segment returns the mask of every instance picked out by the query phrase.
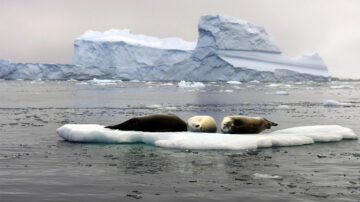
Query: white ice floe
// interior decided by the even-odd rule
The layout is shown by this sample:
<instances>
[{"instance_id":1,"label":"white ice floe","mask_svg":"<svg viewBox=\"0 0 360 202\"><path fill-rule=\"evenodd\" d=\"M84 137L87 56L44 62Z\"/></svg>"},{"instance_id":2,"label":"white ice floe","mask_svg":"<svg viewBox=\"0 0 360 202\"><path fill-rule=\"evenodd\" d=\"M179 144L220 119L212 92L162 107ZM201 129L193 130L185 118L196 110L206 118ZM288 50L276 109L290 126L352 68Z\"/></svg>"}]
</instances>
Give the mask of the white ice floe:
<instances>
[{"instance_id":1,"label":"white ice floe","mask_svg":"<svg viewBox=\"0 0 360 202\"><path fill-rule=\"evenodd\" d=\"M164 108L167 110L177 110L178 108L174 106L168 106Z\"/></svg>"},{"instance_id":2,"label":"white ice floe","mask_svg":"<svg viewBox=\"0 0 360 202\"><path fill-rule=\"evenodd\" d=\"M265 87L274 88L293 88L293 86L289 84L275 83L273 83L268 85Z\"/></svg>"},{"instance_id":3,"label":"white ice floe","mask_svg":"<svg viewBox=\"0 0 360 202\"><path fill-rule=\"evenodd\" d=\"M232 93L234 91L232 90L229 89L225 90L220 90L218 91L222 93L223 92L228 93Z\"/></svg>"},{"instance_id":4,"label":"white ice floe","mask_svg":"<svg viewBox=\"0 0 360 202\"><path fill-rule=\"evenodd\" d=\"M338 85L334 86L330 86L331 89L351 89L355 88L351 85Z\"/></svg>"},{"instance_id":5,"label":"white ice floe","mask_svg":"<svg viewBox=\"0 0 360 202\"><path fill-rule=\"evenodd\" d=\"M288 105L280 105L276 107L277 109L282 110L287 110L292 108Z\"/></svg>"},{"instance_id":6,"label":"white ice floe","mask_svg":"<svg viewBox=\"0 0 360 202\"><path fill-rule=\"evenodd\" d=\"M335 100L329 100L325 101L323 105L326 107L347 107L354 106L350 103L345 103L339 102Z\"/></svg>"},{"instance_id":7,"label":"white ice floe","mask_svg":"<svg viewBox=\"0 0 360 202\"><path fill-rule=\"evenodd\" d=\"M67 124L57 129L57 134L65 140L73 142L92 143L142 143L169 148L193 149L212 150L232 150L253 149L278 146L296 146L309 144L313 144L317 142L327 142L340 141L344 139L357 139L358 137L352 129L336 125L322 125L297 127L275 131L275 132L265 134L243 135L235 135L215 133L174 132L153 132L125 131L113 130L105 128L101 125L91 124Z\"/></svg>"},{"instance_id":8,"label":"white ice floe","mask_svg":"<svg viewBox=\"0 0 360 202\"><path fill-rule=\"evenodd\" d=\"M276 91L275 94L278 95L288 95L290 94L286 91Z\"/></svg>"},{"instance_id":9,"label":"white ice floe","mask_svg":"<svg viewBox=\"0 0 360 202\"><path fill-rule=\"evenodd\" d=\"M97 79L95 78L89 81L88 82L88 83L98 85L112 85L123 82L120 80L115 80L101 79Z\"/></svg>"},{"instance_id":10,"label":"white ice floe","mask_svg":"<svg viewBox=\"0 0 360 202\"><path fill-rule=\"evenodd\" d=\"M231 84L238 85L243 83L239 81L238 81L229 81L226 83Z\"/></svg>"},{"instance_id":11,"label":"white ice floe","mask_svg":"<svg viewBox=\"0 0 360 202\"><path fill-rule=\"evenodd\" d=\"M182 81L179 82L178 85L180 88L202 88L206 86L203 83L199 82L190 82L182 80Z\"/></svg>"},{"instance_id":12,"label":"white ice floe","mask_svg":"<svg viewBox=\"0 0 360 202\"><path fill-rule=\"evenodd\" d=\"M273 175L265 174L255 173L254 175L253 173L254 179L271 179L280 180L284 179L282 177L277 175Z\"/></svg>"}]
</instances>

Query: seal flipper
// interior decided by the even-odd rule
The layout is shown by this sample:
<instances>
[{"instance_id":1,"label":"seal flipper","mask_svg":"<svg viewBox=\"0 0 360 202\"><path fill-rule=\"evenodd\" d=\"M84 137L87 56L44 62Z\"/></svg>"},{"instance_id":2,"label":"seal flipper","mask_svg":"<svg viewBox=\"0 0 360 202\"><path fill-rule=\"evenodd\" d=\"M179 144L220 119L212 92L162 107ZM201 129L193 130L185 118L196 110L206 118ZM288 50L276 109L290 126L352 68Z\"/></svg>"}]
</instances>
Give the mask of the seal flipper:
<instances>
[{"instance_id":1,"label":"seal flipper","mask_svg":"<svg viewBox=\"0 0 360 202\"><path fill-rule=\"evenodd\" d=\"M270 129L272 125L273 126L278 126L278 124L274 122L268 120L264 118L264 120L265 120L269 123L267 125L267 129Z\"/></svg>"}]
</instances>

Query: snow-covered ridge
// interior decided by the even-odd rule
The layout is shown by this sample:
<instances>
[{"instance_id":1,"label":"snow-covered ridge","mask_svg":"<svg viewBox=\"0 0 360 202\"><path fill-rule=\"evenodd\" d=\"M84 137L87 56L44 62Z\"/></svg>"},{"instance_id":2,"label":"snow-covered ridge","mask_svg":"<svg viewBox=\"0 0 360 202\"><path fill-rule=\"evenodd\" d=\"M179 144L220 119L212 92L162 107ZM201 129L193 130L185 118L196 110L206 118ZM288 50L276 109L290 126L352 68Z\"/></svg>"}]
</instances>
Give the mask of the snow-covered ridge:
<instances>
[{"instance_id":1,"label":"snow-covered ridge","mask_svg":"<svg viewBox=\"0 0 360 202\"><path fill-rule=\"evenodd\" d=\"M176 37L160 39L152 36L140 35L132 34L129 29L117 30L119 29L111 29L104 32L100 32L89 30L75 40L83 40L103 42L123 42L135 45L144 46L162 49L186 50L193 50L196 44L194 43L185 41L180 38L174 38Z\"/></svg>"}]
</instances>

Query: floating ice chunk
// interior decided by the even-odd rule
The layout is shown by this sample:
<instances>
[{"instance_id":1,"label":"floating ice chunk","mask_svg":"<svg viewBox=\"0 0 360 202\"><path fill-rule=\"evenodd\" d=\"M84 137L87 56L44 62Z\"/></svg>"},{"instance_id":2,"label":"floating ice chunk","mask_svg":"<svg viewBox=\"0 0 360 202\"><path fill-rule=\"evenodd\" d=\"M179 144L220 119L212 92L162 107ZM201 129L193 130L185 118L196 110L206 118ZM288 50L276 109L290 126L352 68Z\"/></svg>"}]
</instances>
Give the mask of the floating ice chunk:
<instances>
[{"instance_id":1,"label":"floating ice chunk","mask_svg":"<svg viewBox=\"0 0 360 202\"><path fill-rule=\"evenodd\" d=\"M220 90L219 92L232 93L234 91L232 90L226 89L228 90Z\"/></svg>"},{"instance_id":2,"label":"floating ice chunk","mask_svg":"<svg viewBox=\"0 0 360 202\"><path fill-rule=\"evenodd\" d=\"M119 83L123 82L120 80L110 80L106 79L102 80L103 79L98 79L94 78L93 80L87 81L91 84L100 85L113 85Z\"/></svg>"},{"instance_id":3,"label":"floating ice chunk","mask_svg":"<svg viewBox=\"0 0 360 202\"><path fill-rule=\"evenodd\" d=\"M229 81L226 83L231 84L238 85L243 83L239 81L238 81Z\"/></svg>"},{"instance_id":4,"label":"floating ice chunk","mask_svg":"<svg viewBox=\"0 0 360 202\"><path fill-rule=\"evenodd\" d=\"M38 80L34 80L29 83L31 84L41 84L45 83L41 80L43 79L36 79Z\"/></svg>"},{"instance_id":5,"label":"floating ice chunk","mask_svg":"<svg viewBox=\"0 0 360 202\"><path fill-rule=\"evenodd\" d=\"M266 174L254 173L256 174L252 174L254 175L254 179L271 179L280 180L284 179L282 177L277 175L272 175Z\"/></svg>"},{"instance_id":6,"label":"floating ice chunk","mask_svg":"<svg viewBox=\"0 0 360 202\"><path fill-rule=\"evenodd\" d=\"M164 108L167 110L177 110L179 108L172 106L168 106Z\"/></svg>"},{"instance_id":7,"label":"floating ice chunk","mask_svg":"<svg viewBox=\"0 0 360 202\"><path fill-rule=\"evenodd\" d=\"M268 85L265 87L276 88L278 87L282 84L275 83L273 83Z\"/></svg>"},{"instance_id":8,"label":"floating ice chunk","mask_svg":"<svg viewBox=\"0 0 360 202\"><path fill-rule=\"evenodd\" d=\"M351 89L355 88L351 85L339 85L335 86L330 86L331 89Z\"/></svg>"},{"instance_id":9,"label":"floating ice chunk","mask_svg":"<svg viewBox=\"0 0 360 202\"><path fill-rule=\"evenodd\" d=\"M113 130L105 128L101 125L89 124L67 124L57 129L57 134L65 140L73 142L96 143L143 143L157 146L170 148L193 149L229 150L254 149L266 147L281 146L295 146L309 144L313 144L317 142L325 142L340 141L344 139L357 139L358 137L351 129L336 125L307 126L285 129L266 134L244 135L234 135L215 133L176 132L153 132L125 131Z\"/></svg>"},{"instance_id":10,"label":"floating ice chunk","mask_svg":"<svg viewBox=\"0 0 360 202\"><path fill-rule=\"evenodd\" d=\"M280 105L276 107L278 108L276 109L283 110L287 110L292 108L288 105Z\"/></svg>"},{"instance_id":11,"label":"floating ice chunk","mask_svg":"<svg viewBox=\"0 0 360 202\"><path fill-rule=\"evenodd\" d=\"M178 85L181 88L202 88L206 86L203 83L199 82L188 82L183 80L179 82Z\"/></svg>"},{"instance_id":12,"label":"floating ice chunk","mask_svg":"<svg viewBox=\"0 0 360 202\"><path fill-rule=\"evenodd\" d=\"M257 80L254 80L250 81L250 83L259 83L261 82Z\"/></svg>"},{"instance_id":13,"label":"floating ice chunk","mask_svg":"<svg viewBox=\"0 0 360 202\"><path fill-rule=\"evenodd\" d=\"M278 95L289 95L287 91L276 91L275 94Z\"/></svg>"},{"instance_id":14,"label":"floating ice chunk","mask_svg":"<svg viewBox=\"0 0 360 202\"><path fill-rule=\"evenodd\" d=\"M350 107L353 105L350 103L342 103L335 100L328 100L324 102L324 106L327 107Z\"/></svg>"},{"instance_id":15,"label":"floating ice chunk","mask_svg":"<svg viewBox=\"0 0 360 202\"><path fill-rule=\"evenodd\" d=\"M265 87L276 88L293 88L293 86L289 84L274 83L268 85Z\"/></svg>"}]
</instances>

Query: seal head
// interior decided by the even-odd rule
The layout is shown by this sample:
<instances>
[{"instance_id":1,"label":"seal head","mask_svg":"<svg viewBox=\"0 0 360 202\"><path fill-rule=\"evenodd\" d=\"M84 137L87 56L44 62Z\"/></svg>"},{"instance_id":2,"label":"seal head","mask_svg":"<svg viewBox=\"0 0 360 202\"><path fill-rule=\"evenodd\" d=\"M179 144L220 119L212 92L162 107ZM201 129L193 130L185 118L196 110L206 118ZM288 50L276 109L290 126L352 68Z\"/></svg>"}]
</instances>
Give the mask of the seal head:
<instances>
[{"instance_id":1,"label":"seal head","mask_svg":"<svg viewBox=\"0 0 360 202\"><path fill-rule=\"evenodd\" d=\"M194 116L190 118L189 117L187 124L187 130L193 132L200 132L215 133L217 130L217 125L215 119L210 116Z\"/></svg>"},{"instance_id":2,"label":"seal head","mask_svg":"<svg viewBox=\"0 0 360 202\"><path fill-rule=\"evenodd\" d=\"M265 129L269 129L273 126L277 126L279 124L270 121L262 117L258 117L238 116L225 116L221 124L221 130L223 133L238 134L254 134L259 133L265 130Z\"/></svg>"}]
</instances>

